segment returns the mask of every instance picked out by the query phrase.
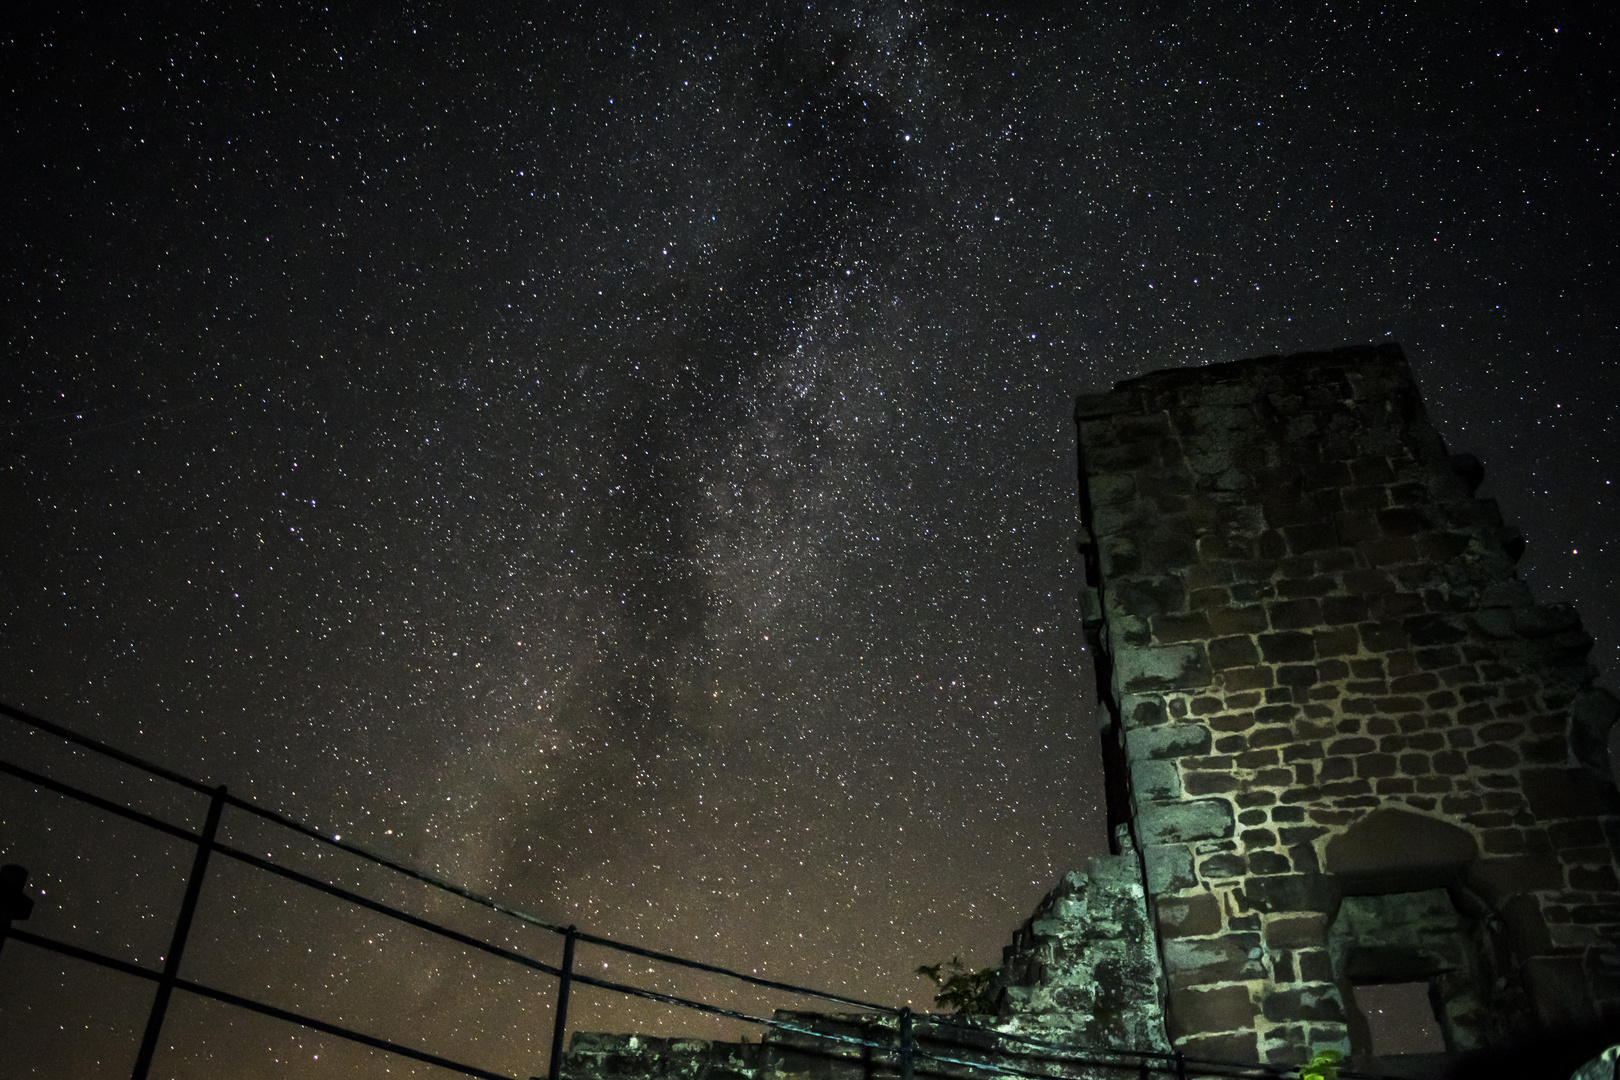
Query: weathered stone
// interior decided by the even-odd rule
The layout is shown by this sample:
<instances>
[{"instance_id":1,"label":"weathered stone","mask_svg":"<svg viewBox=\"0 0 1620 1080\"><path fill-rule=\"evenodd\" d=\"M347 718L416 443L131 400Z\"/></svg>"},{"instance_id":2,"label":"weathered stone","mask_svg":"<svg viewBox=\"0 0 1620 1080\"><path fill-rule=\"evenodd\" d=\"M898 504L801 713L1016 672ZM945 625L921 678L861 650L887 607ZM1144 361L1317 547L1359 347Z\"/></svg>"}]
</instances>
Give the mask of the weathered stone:
<instances>
[{"instance_id":1,"label":"weathered stone","mask_svg":"<svg viewBox=\"0 0 1620 1080\"><path fill-rule=\"evenodd\" d=\"M1182 793L1182 781L1177 762L1165 760L1139 759L1131 763L1131 773L1133 790L1139 799L1168 800L1179 798Z\"/></svg>"},{"instance_id":2,"label":"weathered stone","mask_svg":"<svg viewBox=\"0 0 1620 1080\"><path fill-rule=\"evenodd\" d=\"M1167 977L1172 991L1187 987L1261 978L1265 972L1259 960L1259 937L1251 934L1227 934L1216 937L1167 939L1163 944L1163 954Z\"/></svg>"},{"instance_id":3,"label":"weathered stone","mask_svg":"<svg viewBox=\"0 0 1620 1080\"><path fill-rule=\"evenodd\" d=\"M1004 953L1000 979L1003 990L1002 1030L1091 1045L1166 1047L1159 995L1161 975L1139 864L1133 851L1089 861L1085 873L1068 873L1043 901Z\"/></svg>"},{"instance_id":4,"label":"weathered stone","mask_svg":"<svg viewBox=\"0 0 1620 1080\"><path fill-rule=\"evenodd\" d=\"M1335 912L1342 893L1342 887L1333 876L1326 874L1290 874L1256 878L1246 884L1246 895L1250 906L1257 911L1268 913L1303 912Z\"/></svg>"},{"instance_id":5,"label":"weathered stone","mask_svg":"<svg viewBox=\"0 0 1620 1080\"><path fill-rule=\"evenodd\" d=\"M1224 1033L1252 1029L1258 1011L1246 986L1231 986L1214 989L1185 989L1169 994L1168 1024L1172 1041L1207 1033Z\"/></svg>"},{"instance_id":6,"label":"weathered stone","mask_svg":"<svg viewBox=\"0 0 1620 1080\"><path fill-rule=\"evenodd\" d=\"M1612 784L1606 784L1583 769L1525 769L1521 774L1521 782L1532 812L1540 820L1550 820L1620 814L1620 800Z\"/></svg>"},{"instance_id":7,"label":"weathered stone","mask_svg":"<svg viewBox=\"0 0 1620 1080\"><path fill-rule=\"evenodd\" d=\"M1126 735L1125 746L1128 760L1134 762L1145 759L1168 759L1207 754L1210 750L1212 735L1210 729L1198 724L1176 724L1131 731Z\"/></svg>"},{"instance_id":8,"label":"weathered stone","mask_svg":"<svg viewBox=\"0 0 1620 1080\"><path fill-rule=\"evenodd\" d=\"M1119 694L1204 686L1209 684L1211 672L1203 645L1183 645L1131 649L1116 657L1114 679Z\"/></svg>"},{"instance_id":9,"label":"weathered stone","mask_svg":"<svg viewBox=\"0 0 1620 1080\"><path fill-rule=\"evenodd\" d=\"M1235 818L1231 805L1224 800L1206 799L1192 802L1176 803L1144 802L1137 805L1137 817L1139 834L1144 844L1168 844L1232 836L1235 825Z\"/></svg>"},{"instance_id":10,"label":"weathered stone","mask_svg":"<svg viewBox=\"0 0 1620 1080\"><path fill-rule=\"evenodd\" d=\"M1221 911L1219 899L1213 893L1202 893L1192 897L1168 898L1160 901L1157 908L1158 924L1161 935L1166 938L1207 936L1219 932L1222 927Z\"/></svg>"},{"instance_id":11,"label":"weathered stone","mask_svg":"<svg viewBox=\"0 0 1620 1080\"><path fill-rule=\"evenodd\" d=\"M1162 895L1193 886L1196 882L1191 851L1185 844L1144 843L1143 851L1148 889L1153 895Z\"/></svg>"},{"instance_id":12,"label":"weathered stone","mask_svg":"<svg viewBox=\"0 0 1620 1080\"><path fill-rule=\"evenodd\" d=\"M1301 1020L1312 1021L1343 1021L1345 1017L1342 1000L1335 986L1323 985L1319 987L1271 991L1264 998L1263 1010L1266 1018L1275 1021Z\"/></svg>"},{"instance_id":13,"label":"weathered stone","mask_svg":"<svg viewBox=\"0 0 1620 1080\"><path fill-rule=\"evenodd\" d=\"M1326 925L1322 915L1310 914L1306 915L1293 915L1271 919L1265 923L1265 935L1267 946L1271 949L1320 947L1326 944Z\"/></svg>"}]
</instances>

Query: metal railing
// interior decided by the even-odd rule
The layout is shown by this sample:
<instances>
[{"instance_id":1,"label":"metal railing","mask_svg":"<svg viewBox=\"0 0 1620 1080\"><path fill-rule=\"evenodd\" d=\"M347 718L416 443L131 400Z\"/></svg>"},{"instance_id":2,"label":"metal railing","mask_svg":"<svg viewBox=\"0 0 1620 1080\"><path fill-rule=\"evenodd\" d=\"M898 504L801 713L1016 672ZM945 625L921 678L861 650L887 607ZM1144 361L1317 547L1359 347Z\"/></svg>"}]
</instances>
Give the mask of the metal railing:
<instances>
[{"instance_id":1,"label":"metal railing","mask_svg":"<svg viewBox=\"0 0 1620 1080\"><path fill-rule=\"evenodd\" d=\"M169 948L159 971L13 926L29 917L34 901L25 894L26 869L12 864L0 871L0 949L9 939L156 983L156 990L130 1078L147 1080L170 1000L176 990L483 1080L514 1080L496 1072L181 977L180 968L211 858L226 858L483 953L558 979L548 1080L561 1080L571 985L577 983L636 998L745 1023L814 1042L823 1057L845 1058L858 1050L870 1067L876 1061L905 1080L912 1080L922 1062L924 1074L985 1074L1041 1080L1061 1080L1076 1068L1113 1070L1137 1076L1297 1077L1297 1067L1245 1064L1196 1058L1176 1052L1081 1046L1004 1032L951 1017L932 1015L766 978L616 940L552 922L371 851L230 793L225 786L211 786L0 702L1 716L210 798L202 829L196 832L12 762L0 759L0 773L196 846ZM562 937L561 966L555 966L301 872L220 841L220 824L229 807L499 914ZM675 994L586 975L574 969L575 946L580 942L766 989L827 1001L875 1018L859 1035L825 1030L808 1020L761 1016ZM1341 1068L1342 1077L1372 1076ZM792 1053L815 1053L803 1045L793 1045ZM919 1021L927 1034L918 1038Z\"/></svg>"}]
</instances>

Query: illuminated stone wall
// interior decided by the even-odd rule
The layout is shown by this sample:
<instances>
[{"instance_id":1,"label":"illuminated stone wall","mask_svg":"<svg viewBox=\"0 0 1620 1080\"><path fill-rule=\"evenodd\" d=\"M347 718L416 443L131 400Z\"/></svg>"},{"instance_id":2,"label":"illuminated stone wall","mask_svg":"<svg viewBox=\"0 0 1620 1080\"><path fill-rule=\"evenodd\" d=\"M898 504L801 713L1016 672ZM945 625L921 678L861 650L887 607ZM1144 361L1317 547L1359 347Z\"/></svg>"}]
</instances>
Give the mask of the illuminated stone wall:
<instances>
[{"instance_id":1,"label":"illuminated stone wall","mask_svg":"<svg viewBox=\"0 0 1620 1080\"><path fill-rule=\"evenodd\" d=\"M1104 739L1112 818L1135 834L1164 966L1168 1036L1189 1055L1291 1061L1308 1045L1367 1049L1351 985L1379 981L1425 981L1453 1049L1496 1043L1515 1031L1620 1020L1620 912L1615 859L1620 810L1606 750L1617 701L1592 685L1587 636L1571 608L1536 603L1512 568L1524 545L1490 500L1473 497L1482 469L1471 456L1450 456L1428 419L1401 350L1383 346L1152 373L1078 402L1088 631L1109 711Z\"/></svg>"}]
</instances>

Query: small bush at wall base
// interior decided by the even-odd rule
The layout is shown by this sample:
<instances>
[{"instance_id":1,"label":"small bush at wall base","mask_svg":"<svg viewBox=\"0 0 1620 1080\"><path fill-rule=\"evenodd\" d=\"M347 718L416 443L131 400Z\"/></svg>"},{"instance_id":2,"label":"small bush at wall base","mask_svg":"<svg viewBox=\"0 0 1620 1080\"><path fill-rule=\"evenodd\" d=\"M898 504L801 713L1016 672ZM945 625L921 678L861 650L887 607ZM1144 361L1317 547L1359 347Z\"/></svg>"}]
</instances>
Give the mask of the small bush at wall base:
<instances>
[{"instance_id":1,"label":"small bush at wall base","mask_svg":"<svg viewBox=\"0 0 1620 1080\"><path fill-rule=\"evenodd\" d=\"M1309 1063L1303 1067L1300 1074L1301 1080L1339 1080L1338 1065L1343 1056L1338 1050L1327 1049L1316 1052Z\"/></svg>"},{"instance_id":2,"label":"small bush at wall base","mask_svg":"<svg viewBox=\"0 0 1620 1080\"><path fill-rule=\"evenodd\" d=\"M954 957L939 964L918 966L916 974L928 978L941 988L934 998L935 1005L950 1009L959 1014L992 1014L996 1012L996 998L998 989L995 983L1000 969L988 968L973 970L962 964L959 957Z\"/></svg>"}]
</instances>

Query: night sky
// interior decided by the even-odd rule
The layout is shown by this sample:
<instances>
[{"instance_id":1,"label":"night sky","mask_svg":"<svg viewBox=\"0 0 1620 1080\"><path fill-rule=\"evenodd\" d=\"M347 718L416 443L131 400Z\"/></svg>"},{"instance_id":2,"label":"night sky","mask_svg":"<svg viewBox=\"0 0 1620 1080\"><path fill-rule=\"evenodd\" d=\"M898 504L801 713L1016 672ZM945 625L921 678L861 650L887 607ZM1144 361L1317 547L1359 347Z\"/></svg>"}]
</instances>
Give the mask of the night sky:
<instances>
[{"instance_id":1,"label":"night sky","mask_svg":"<svg viewBox=\"0 0 1620 1080\"><path fill-rule=\"evenodd\" d=\"M1073 397L1153 369L1386 339L1403 344L1447 443L1486 462L1486 487L1530 541L1521 571L1541 599L1577 602L1607 672L1620 645L1620 496L1611 485L1620 397L1615 32L1585 4L962 6L889 3L614 6L382 5L375 10L168 5L121 19L35 12L0 27L0 508L0 698L558 922L773 976L898 1004L931 1000L913 968L952 956L987 965L1059 874L1105 849L1092 675L1078 627ZM544 1072L553 985L219 863L208 884L185 974L521 1077ZM157 966L190 852L0 778L0 859L26 863L43 894L28 928ZM127 1076L150 990L13 943L0 952L0 1035L14 1076ZM154 1076L412 1075L406 1063L178 995ZM554 960L557 943L227 817L227 839ZM193 823L204 802L53 751L6 722L0 750ZM733 1034L740 1028L577 990L578 1028ZM580 950L582 968L758 1009L810 1003L744 992Z\"/></svg>"}]
</instances>

